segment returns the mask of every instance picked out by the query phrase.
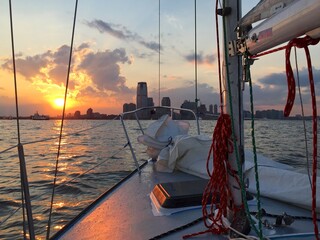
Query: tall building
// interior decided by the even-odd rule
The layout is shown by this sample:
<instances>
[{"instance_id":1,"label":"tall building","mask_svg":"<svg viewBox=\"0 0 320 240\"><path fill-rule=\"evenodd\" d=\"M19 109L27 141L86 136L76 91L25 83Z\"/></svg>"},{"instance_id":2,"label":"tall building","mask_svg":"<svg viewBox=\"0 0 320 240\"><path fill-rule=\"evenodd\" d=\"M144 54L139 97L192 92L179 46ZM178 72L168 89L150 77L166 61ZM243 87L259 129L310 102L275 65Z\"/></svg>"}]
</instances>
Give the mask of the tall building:
<instances>
[{"instance_id":1,"label":"tall building","mask_svg":"<svg viewBox=\"0 0 320 240\"><path fill-rule=\"evenodd\" d=\"M200 106L198 108L198 113L200 117L205 117L207 111L206 106L205 104L200 104Z\"/></svg>"},{"instance_id":2,"label":"tall building","mask_svg":"<svg viewBox=\"0 0 320 240\"><path fill-rule=\"evenodd\" d=\"M161 103L162 106L171 106L171 101L169 97L163 97Z\"/></svg>"},{"instance_id":3,"label":"tall building","mask_svg":"<svg viewBox=\"0 0 320 240\"><path fill-rule=\"evenodd\" d=\"M195 102L193 102L185 100L181 106L181 108L183 108L191 110L195 113L197 112L197 103ZM184 111L180 111L181 117L183 119L192 119L192 120L194 119L194 115L190 112Z\"/></svg>"},{"instance_id":4,"label":"tall building","mask_svg":"<svg viewBox=\"0 0 320 240\"><path fill-rule=\"evenodd\" d=\"M81 112L79 111L75 111L74 116L74 118L78 118L77 119L81 117Z\"/></svg>"},{"instance_id":5,"label":"tall building","mask_svg":"<svg viewBox=\"0 0 320 240\"><path fill-rule=\"evenodd\" d=\"M87 118L92 118L93 116L93 110L94 109L90 108L87 110Z\"/></svg>"},{"instance_id":6,"label":"tall building","mask_svg":"<svg viewBox=\"0 0 320 240\"><path fill-rule=\"evenodd\" d=\"M213 114L213 105L211 103L209 106L209 113L212 114Z\"/></svg>"},{"instance_id":7,"label":"tall building","mask_svg":"<svg viewBox=\"0 0 320 240\"><path fill-rule=\"evenodd\" d=\"M136 104L132 103L125 103L123 106L123 112L128 112L136 110ZM125 119L134 119L135 117L136 116L132 113L128 114L126 114L125 117Z\"/></svg>"},{"instance_id":8,"label":"tall building","mask_svg":"<svg viewBox=\"0 0 320 240\"><path fill-rule=\"evenodd\" d=\"M153 98L152 97L148 97L147 100L147 106L154 106Z\"/></svg>"},{"instance_id":9,"label":"tall building","mask_svg":"<svg viewBox=\"0 0 320 240\"><path fill-rule=\"evenodd\" d=\"M171 110L169 109L164 109L161 108L157 109L157 118L159 118L163 115L166 114L171 115ZM170 107L171 105L171 101L169 97L163 97L161 101L161 106L163 106Z\"/></svg>"},{"instance_id":10,"label":"tall building","mask_svg":"<svg viewBox=\"0 0 320 240\"><path fill-rule=\"evenodd\" d=\"M154 99L150 97L150 99L148 96L147 83L145 82L138 82L137 91L136 101L137 109L141 108L146 107L154 106L153 100ZM140 118L146 119L150 119L151 116L153 111L151 110L145 110L137 113Z\"/></svg>"},{"instance_id":11,"label":"tall building","mask_svg":"<svg viewBox=\"0 0 320 240\"><path fill-rule=\"evenodd\" d=\"M136 103L137 108L147 107L148 105L148 98L147 83L145 82L138 82L137 90Z\"/></svg>"},{"instance_id":12,"label":"tall building","mask_svg":"<svg viewBox=\"0 0 320 240\"><path fill-rule=\"evenodd\" d=\"M136 108L136 104L132 103L125 103L123 106L123 112L125 112L134 111Z\"/></svg>"},{"instance_id":13,"label":"tall building","mask_svg":"<svg viewBox=\"0 0 320 240\"><path fill-rule=\"evenodd\" d=\"M214 114L217 115L218 115L218 105L216 103L214 106Z\"/></svg>"}]
</instances>

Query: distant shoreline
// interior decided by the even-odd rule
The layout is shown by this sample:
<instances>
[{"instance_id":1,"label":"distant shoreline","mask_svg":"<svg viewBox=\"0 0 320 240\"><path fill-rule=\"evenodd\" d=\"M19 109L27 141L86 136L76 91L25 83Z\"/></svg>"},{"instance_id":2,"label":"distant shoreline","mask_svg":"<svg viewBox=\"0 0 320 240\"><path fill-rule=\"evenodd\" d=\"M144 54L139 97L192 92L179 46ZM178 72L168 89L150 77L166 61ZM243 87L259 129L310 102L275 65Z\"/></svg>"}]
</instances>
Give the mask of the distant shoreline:
<instances>
[{"instance_id":1,"label":"distant shoreline","mask_svg":"<svg viewBox=\"0 0 320 240\"><path fill-rule=\"evenodd\" d=\"M117 118L118 118L119 115L108 115L110 116L99 118L81 117L82 118L69 117L65 117L65 120L113 120ZM303 118L300 116L292 116L292 117L272 118L262 118L256 117L253 119L258 120L302 120ZM22 116L18 118L20 119L18 120L24 120L41 121L57 120L61 120L63 118L59 117L50 117L50 119L46 120L33 120L32 117L33 116ZM0 116L0 120L16 120L16 117L6 116ZM311 116L305 116L304 119L306 120L312 120L313 117ZM204 120L217 120L215 119L201 119ZM243 120L251 120L251 118L246 118ZM318 116L317 119L320 120L320 116ZM148 119L139 119L142 120L148 120ZM130 120L136 120L134 119L127 119ZM184 120L189 120L187 119L181 119ZM149 120L153 120L154 119L150 119Z\"/></svg>"},{"instance_id":2,"label":"distant shoreline","mask_svg":"<svg viewBox=\"0 0 320 240\"><path fill-rule=\"evenodd\" d=\"M66 120L110 120L114 119L119 116L117 115L109 115L109 116L101 118L96 118L84 117L80 118L70 117L65 117ZM21 116L20 118L19 116L19 120L26 120L41 121L56 120L60 120L63 118L61 117L49 117L49 119L47 120L40 120L32 119L32 116ZM0 116L0 120L16 120L17 118L9 116L10 117L4 116Z\"/></svg>"}]
</instances>

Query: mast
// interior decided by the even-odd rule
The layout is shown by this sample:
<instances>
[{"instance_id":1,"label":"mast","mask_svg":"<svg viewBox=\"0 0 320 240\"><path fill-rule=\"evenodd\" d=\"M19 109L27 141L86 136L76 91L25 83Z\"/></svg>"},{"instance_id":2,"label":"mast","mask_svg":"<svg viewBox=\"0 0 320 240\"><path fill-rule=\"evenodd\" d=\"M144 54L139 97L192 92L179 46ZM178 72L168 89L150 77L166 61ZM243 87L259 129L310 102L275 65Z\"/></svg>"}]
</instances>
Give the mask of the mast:
<instances>
[{"instance_id":1,"label":"mast","mask_svg":"<svg viewBox=\"0 0 320 240\"><path fill-rule=\"evenodd\" d=\"M242 62L241 57L237 55L236 46L237 35L236 31L237 25L241 17L241 0L225 0L222 13L224 17L223 23L224 33L224 47L225 51L224 55L223 72L224 89L223 94L223 104L224 112L228 114L232 118L233 141L233 152L228 156L228 160L233 171L237 172L239 174L242 174L242 171L239 173L237 161L239 161L242 169L244 158L244 150L243 152L244 144L243 111L242 86L241 82L242 72ZM231 190L234 202L233 203L229 202L229 209L232 209L232 204L235 204L239 209L242 205L242 201L241 188L236 178L229 172L229 186ZM229 211L229 220L233 219L232 213ZM242 178L242 175L238 177Z\"/></svg>"}]
</instances>

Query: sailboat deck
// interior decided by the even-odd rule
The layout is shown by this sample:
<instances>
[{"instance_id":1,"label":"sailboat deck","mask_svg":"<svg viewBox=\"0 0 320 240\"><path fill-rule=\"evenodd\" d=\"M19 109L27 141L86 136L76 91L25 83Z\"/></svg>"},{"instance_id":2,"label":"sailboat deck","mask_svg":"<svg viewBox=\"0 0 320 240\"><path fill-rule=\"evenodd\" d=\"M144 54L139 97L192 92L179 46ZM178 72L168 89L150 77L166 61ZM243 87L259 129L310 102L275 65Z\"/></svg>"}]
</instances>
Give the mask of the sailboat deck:
<instances>
[{"instance_id":1,"label":"sailboat deck","mask_svg":"<svg viewBox=\"0 0 320 240\"><path fill-rule=\"evenodd\" d=\"M200 178L181 172L177 171L173 173L161 173L154 170L153 163L149 162L146 166L142 168L141 174L136 173L117 188L108 193L83 216L54 236L54 239L150 239L164 233L189 223L197 219L202 215L201 208L184 211L173 214L169 216L154 216L152 210L149 194L157 183L192 180L195 180ZM312 240L314 237L312 220L296 219L292 225L279 227L265 231L266 236L272 234L276 238L276 235L283 234L310 233L305 235L295 236L290 236L290 239L307 239L308 235ZM262 207L269 214L276 214L280 215L284 212L292 216L297 216L310 217L311 213L306 210L279 202L264 198L262 200ZM173 233L163 237L165 239L182 239L182 236L188 234L206 230L201 220L199 223L185 229ZM202 234L195 239L228 239L228 237L209 234ZM265 217L271 223L275 223L275 218ZM256 211L256 207L253 203L250 210ZM287 239L283 236L277 239Z\"/></svg>"}]
</instances>

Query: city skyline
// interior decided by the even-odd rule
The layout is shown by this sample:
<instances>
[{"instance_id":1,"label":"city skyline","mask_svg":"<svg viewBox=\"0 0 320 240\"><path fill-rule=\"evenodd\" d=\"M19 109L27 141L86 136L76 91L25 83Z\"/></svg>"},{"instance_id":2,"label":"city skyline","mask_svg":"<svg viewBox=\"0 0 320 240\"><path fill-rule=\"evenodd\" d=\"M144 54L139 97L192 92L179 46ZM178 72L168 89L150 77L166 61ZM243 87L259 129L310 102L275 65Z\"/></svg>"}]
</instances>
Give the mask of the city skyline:
<instances>
[{"instance_id":1,"label":"city skyline","mask_svg":"<svg viewBox=\"0 0 320 240\"><path fill-rule=\"evenodd\" d=\"M130 112L140 108L149 107L155 107L159 106L154 104L153 97L149 97L148 92L148 87L147 82L138 82L136 89L136 103L124 103L123 105L122 112ZM206 119L210 119L213 117L217 118L219 114L218 108L218 104L210 104L207 109L207 104L203 104L199 101L197 102L184 99L182 103L177 106L172 106L173 107L182 108L191 110L200 117ZM119 114L112 114L96 112L93 111L93 108L89 107L86 111L86 114L81 114L81 110L75 110L74 114L69 112L65 114L66 118L71 119L112 119L116 118ZM256 110L253 115L257 118L282 119L284 118L283 114L283 110L271 109L264 109L260 110ZM157 119L162 115L169 112L158 109L153 113L149 112L142 114L138 114L138 117L145 119L151 119L154 114ZM161 100L161 106L171 107L171 101L170 97L164 96ZM180 118L187 119L193 119L195 118L187 113L179 113L181 114ZM250 111L244 109L244 117L248 119L251 115ZM0 115L1 118L6 119L11 119L12 115L8 116ZM21 116L21 118L26 119L32 119L33 115L28 116ZM61 118L61 115L51 116L47 115L51 118ZM299 118L302 116L298 114L291 117L293 118ZM59 104L63 104L63 102L59 102ZM133 114L130 118L134 118ZM38 111L35 113L38 114Z\"/></svg>"}]
</instances>

